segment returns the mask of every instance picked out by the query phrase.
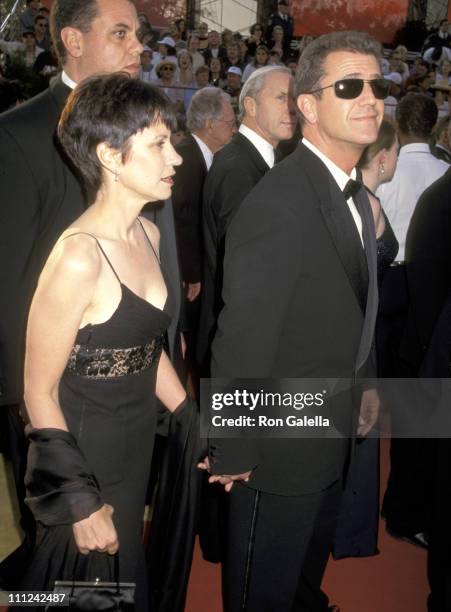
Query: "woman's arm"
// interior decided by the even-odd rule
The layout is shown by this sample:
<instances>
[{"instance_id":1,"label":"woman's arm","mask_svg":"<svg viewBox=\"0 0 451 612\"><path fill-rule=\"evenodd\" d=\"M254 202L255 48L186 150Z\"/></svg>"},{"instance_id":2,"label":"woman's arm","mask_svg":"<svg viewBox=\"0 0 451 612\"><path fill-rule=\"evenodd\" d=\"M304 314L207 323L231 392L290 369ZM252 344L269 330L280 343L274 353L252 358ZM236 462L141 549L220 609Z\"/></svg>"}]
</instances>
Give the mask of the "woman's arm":
<instances>
[{"instance_id":1,"label":"woman's arm","mask_svg":"<svg viewBox=\"0 0 451 612\"><path fill-rule=\"evenodd\" d=\"M84 314L93 298L101 264L96 244L92 238L82 235L60 242L53 250L42 272L32 303L29 315L27 329L25 368L25 402L28 415L32 426L36 428L54 428L67 430L67 426L58 401L58 387Z\"/></svg>"},{"instance_id":2,"label":"woman's arm","mask_svg":"<svg viewBox=\"0 0 451 612\"><path fill-rule=\"evenodd\" d=\"M187 394L165 351L163 351L160 359L157 373L156 390L156 394L158 398L169 411L172 412L185 400Z\"/></svg>"},{"instance_id":3,"label":"woman's arm","mask_svg":"<svg viewBox=\"0 0 451 612\"><path fill-rule=\"evenodd\" d=\"M25 367L25 404L31 424L37 429L50 428L68 430L58 399L58 386L83 316L93 299L101 267L101 262L96 244L92 238L81 235L59 243L51 254L43 270L33 300L28 320ZM113 509L106 504L89 516L73 524L74 539L79 550L83 555L93 550L114 554L119 546L116 532L112 520Z\"/></svg>"}]
</instances>

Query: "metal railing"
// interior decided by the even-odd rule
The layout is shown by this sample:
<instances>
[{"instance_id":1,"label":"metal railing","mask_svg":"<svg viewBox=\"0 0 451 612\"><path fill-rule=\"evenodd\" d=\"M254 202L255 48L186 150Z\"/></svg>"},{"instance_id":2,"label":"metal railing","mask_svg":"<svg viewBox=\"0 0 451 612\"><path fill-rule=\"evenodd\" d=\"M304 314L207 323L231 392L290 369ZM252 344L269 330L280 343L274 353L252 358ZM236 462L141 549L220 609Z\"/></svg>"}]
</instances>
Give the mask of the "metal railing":
<instances>
[{"instance_id":1,"label":"metal railing","mask_svg":"<svg viewBox=\"0 0 451 612\"><path fill-rule=\"evenodd\" d=\"M0 0L0 37L12 40L20 38L21 30L19 19L19 15L25 8L25 4L24 0Z\"/></svg>"}]
</instances>

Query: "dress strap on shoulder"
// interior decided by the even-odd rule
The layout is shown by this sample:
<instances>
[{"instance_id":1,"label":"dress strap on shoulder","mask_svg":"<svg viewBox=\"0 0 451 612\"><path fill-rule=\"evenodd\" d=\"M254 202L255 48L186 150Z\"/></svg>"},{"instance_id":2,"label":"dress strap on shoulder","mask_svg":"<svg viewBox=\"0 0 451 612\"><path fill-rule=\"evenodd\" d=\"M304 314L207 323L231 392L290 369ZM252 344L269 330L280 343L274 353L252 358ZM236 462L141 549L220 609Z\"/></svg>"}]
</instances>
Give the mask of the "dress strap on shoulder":
<instances>
[{"instance_id":1,"label":"dress strap on shoulder","mask_svg":"<svg viewBox=\"0 0 451 612\"><path fill-rule=\"evenodd\" d=\"M113 266L111 262L100 243L99 239L94 235L90 233L86 232L75 232L65 237L61 240L65 240L73 236L82 234L83 235L87 235L93 238L96 242L99 249L103 255L110 267L115 276L120 284L122 284L120 279Z\"/></svg>"},{"instance_id":2,"label":"dress strap on shoulder","mask_svg":"<svg viewBox=\"0 0 451 612\"><path fill-rule=\"evenodd\" d=\"M153 252L159 264L161 265L160 257L159 256L154 247L139 217L137 219L142 229L147 240L150 245Z\"/></svg>"}]
</instances>

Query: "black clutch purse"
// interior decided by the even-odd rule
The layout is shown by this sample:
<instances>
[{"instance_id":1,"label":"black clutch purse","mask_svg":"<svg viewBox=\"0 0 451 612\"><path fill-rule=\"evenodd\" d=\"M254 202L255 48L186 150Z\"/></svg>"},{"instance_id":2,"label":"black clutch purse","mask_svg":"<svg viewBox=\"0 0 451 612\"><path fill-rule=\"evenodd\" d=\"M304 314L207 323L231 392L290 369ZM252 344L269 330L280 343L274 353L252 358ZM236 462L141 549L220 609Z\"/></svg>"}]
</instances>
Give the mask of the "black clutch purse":
<instances>
[{"instance_id":1,"label":"black clutch purse","mask_svg":"<svg viewBox=\"0 0 451 612\"><path fill-rule=\"evenodd\" d=\"M106 582L96 579L93 581L55 581L53 592L61 596L64 595L64 602L71 611L78 612L109 611L134 612L135 608L134 601L135 583L119 582L119 558L117 553L114 557L114 569L115 579L111 582ZM74 574L77 572L75 567Z\"/></svg>"}]
</instances>

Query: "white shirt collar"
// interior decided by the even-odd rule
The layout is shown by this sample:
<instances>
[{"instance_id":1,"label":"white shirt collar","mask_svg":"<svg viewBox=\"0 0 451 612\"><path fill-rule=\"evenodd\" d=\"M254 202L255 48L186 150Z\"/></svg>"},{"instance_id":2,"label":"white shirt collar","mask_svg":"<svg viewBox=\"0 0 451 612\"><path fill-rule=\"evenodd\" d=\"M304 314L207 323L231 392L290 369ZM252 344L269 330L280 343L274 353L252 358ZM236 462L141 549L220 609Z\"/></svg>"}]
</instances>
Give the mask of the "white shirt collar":
<instances>
[{"instance_id":1,"label":"white shirt collar","mask_svg":"<svg viewBox=\"0 0 451 612\"><path fill-rule=\"evenodd\" d=\"M266 163L271 169L274 165L274 148L269 142L246 125L241 124L239 130L240 133L244 136L251 142L261 155Z\"/></svg>"},{"instance_id":2,"label":"white shirt collar","mask_svg":"<svg viewBox=\"0 0 451 612\"><path fill-rule=\"evenodd\" d=\"M205 161L207 168L207 170L209 170L212 164L213 160L213 154L211 150L209 148L198 136L193 133L192 135L199 147L201 151Z\"/></svg>"},{"instance_id":3,"label":"white shirt collar","mask_svg":"<svg viewBox=\"0 0 451 612\"><path fill-rule=\"evenodd\" d=\"M401 146L399 153L400 155L403 154L415 152L419 152L426 153L430 154L430 149L428 144L427 143L423 143L417 142L419 143L413 143Z\"/></svg>"},{"instance_id":4,"label":"white shirt collar","mask_svg":"<svg viewBox=\"0 0 451 612\"><path fill-rule=\"evenodd\" d=\"M309 141L304 137L301 142L316 155L317 155L326 166L330 172L337 183L341 191L343 191L349 179L355 180L356 176L356 170L354 167L349 176L325 155L318 149Z\"/></svg>"},{"instance_id":5,"label":"white shirt collar","mask_svg":"<svg viewBox=\"0 0 451 612\"><path fill-rule=\"evenodd\" d=\"M301 142L318 157L325 165L333 177L341 191L343 191L349 179L356 180L356 170L354 167L349 176L309 141L304 137ZM364 246L363 237L363 227L362 220L352 197L347 198L347 204L354 220L363 246Z\"/></svg>"},{"instance_id":6,"label":"white shirt collar","mask_svg":"<svg viewBox=\"0 0 451 612\"><path fill-rule=\"evenodd\" d=\"M63 69L61 76L62 82L68 86L69 88L73 90L77 85L67 74Z\"/></svg>"}]
</instances>

